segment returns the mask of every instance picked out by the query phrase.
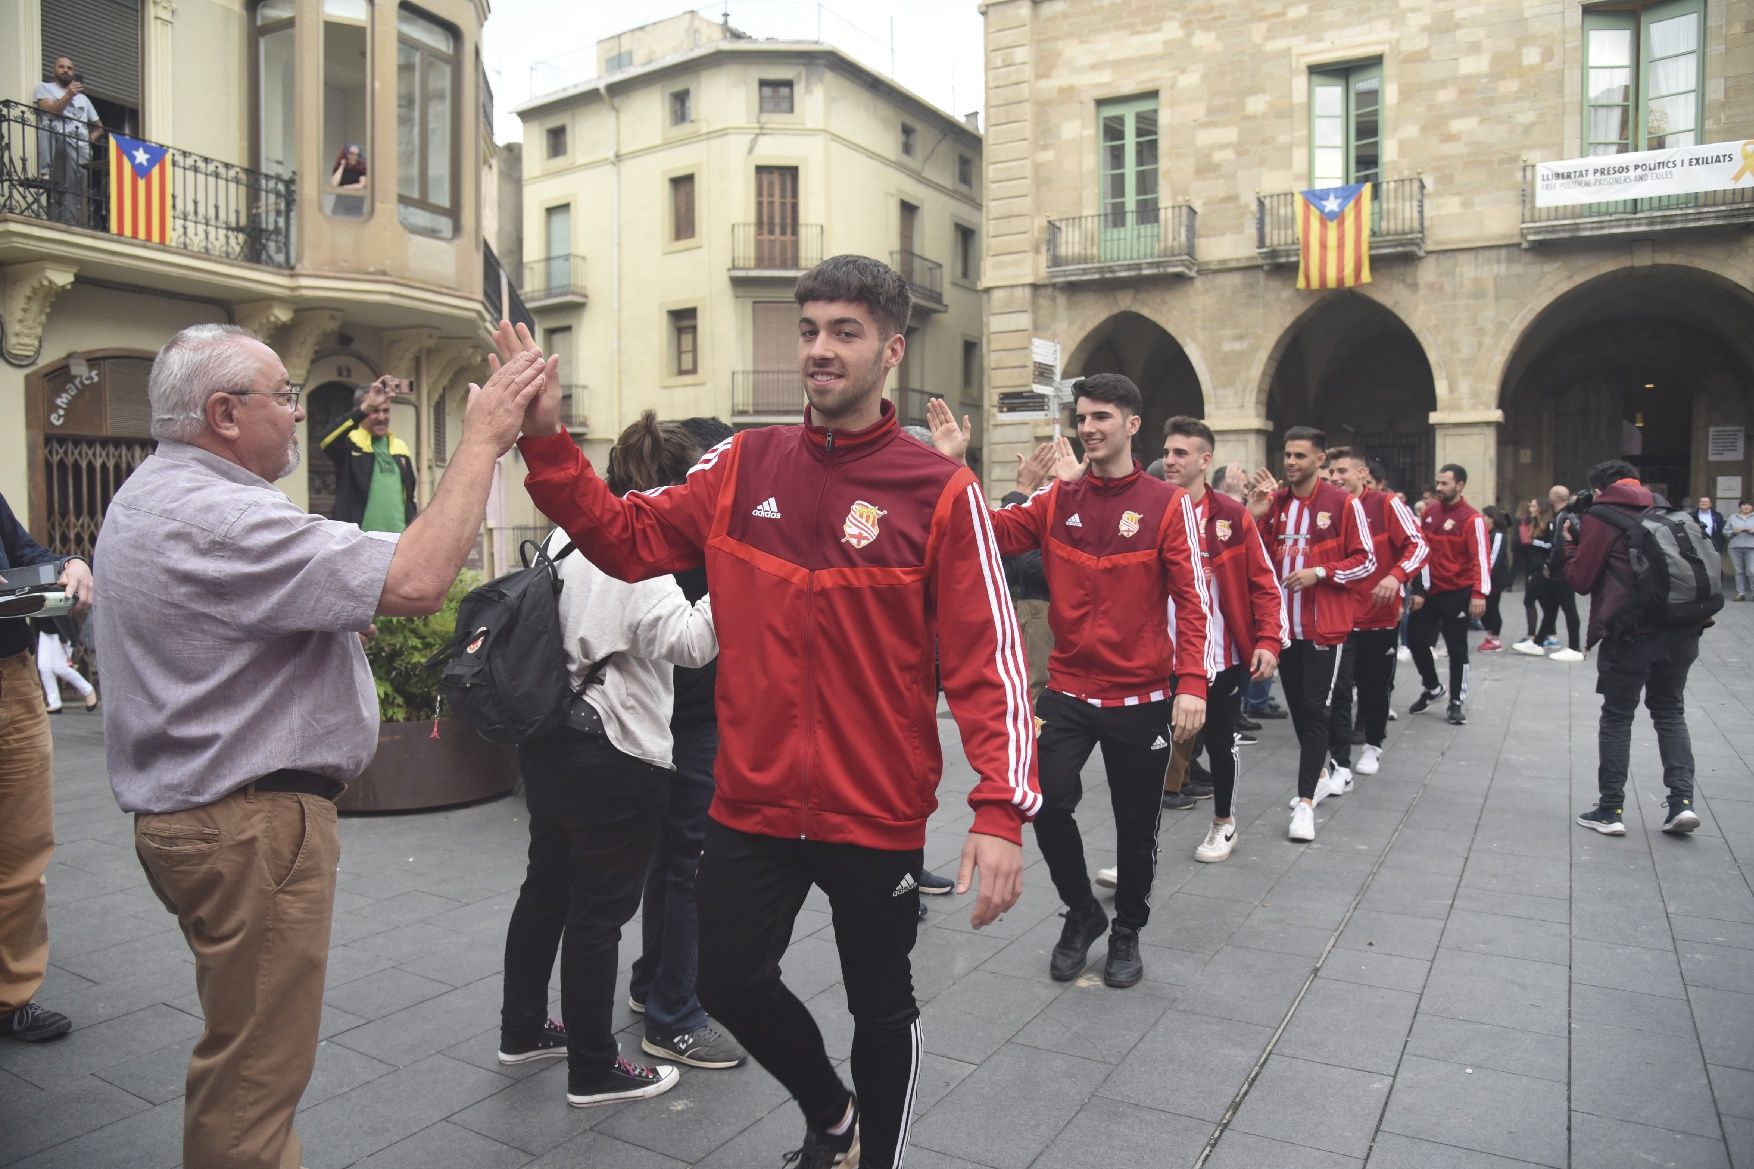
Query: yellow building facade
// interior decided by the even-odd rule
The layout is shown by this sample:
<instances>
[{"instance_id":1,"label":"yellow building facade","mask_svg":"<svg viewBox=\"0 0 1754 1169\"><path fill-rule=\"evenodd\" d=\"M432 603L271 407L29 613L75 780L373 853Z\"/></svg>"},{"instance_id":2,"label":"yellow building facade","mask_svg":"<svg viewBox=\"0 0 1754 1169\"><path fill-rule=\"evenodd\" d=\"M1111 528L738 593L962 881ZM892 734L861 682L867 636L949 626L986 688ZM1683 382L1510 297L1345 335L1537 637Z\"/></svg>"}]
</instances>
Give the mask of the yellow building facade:
<instances>
[{"instance_id":1,"label":"yellow building facade","mask_svg":"<svg viewBox=\"0 0 1754 1169\"><path fill-rule=\"evenodd\" d=\"M89 553L105 505L124 477L151 451L145 377L154 353L177 329L198 322L234 322L258 332L282 355L294 383L305 386L302 467L280 485L298 503L324 512L333 498L333 471L315 444L331 421L351 409L353 388L388 373L404 379L391 428L414 448L424 502L459 431L466 381L484 375L490 325L516 296L483 238L493 228L498 163L477 43L487 7L479 0L432 0L419 6L386 0L146 0L98 5L111 23L97 36L88 0L0 0L0 266L4 331L0 372L0 489L44 545ZM169 151L163 164L169 199L163 242L124 235L112 220L113 162L107 135L87 147L31 98L61 55L71 58L106 129ZM363 175L337 169L349 146Z\"/></svg>"},{"instance_id":2,"label":"yellow building facade","mask_svg":"<svg viewBox=\"0 0 1754 1169\"><path fill-rule=\"evenodd\" d=\"M1059 340L1068 377L1108 370L1131 375L1148 399L1141 457L1157 451L1164 416L1201 414L1219 435L1219 459L1274 466L1277 438L1289 425L1313 425L1384 460L1400 488L1415 490L1446 462L1466 466L1475 502L1527 500L1557 481L1578 489L1590 464L1624 454L1673 498L1754 493L1754 292L1754 175L1734 191L1573 207L1535 206L1532 164L1601 154L1754 139L1754 0L1488 0L1464 6L1432 0L1340 0L1317 6L1196 0L987 0L985 8L988 124L985 236L990 405L1030 385L1030 337ZM1372 282L1347 290L1297 291L1296 190L1373 182ZM989 488L1004 488L1004 470L1048 425L989 415Z\"/></svg>"},{"instance_id":3,"label":"yellow building facade","mask_svg":"<svg viewBox=\"0 0 1754 1169\"><path fill-rule=\"evenodd\" d=\"M524 105L524 296L550 350L563 354L570 423L594 459L646 407L669 419L713 415L737 426L798 420L805 401L796 360L797 310L791 294L800 273L829 255L860 252L889 262L908 277L915 295L907 358L892 380L890 395L906 418L919 419L931 394L980 414L983 360L979 279L982 141L978 132L827 45L756 40L687 13L601 42L598 79Z\"/></svg>"}]
</instances>

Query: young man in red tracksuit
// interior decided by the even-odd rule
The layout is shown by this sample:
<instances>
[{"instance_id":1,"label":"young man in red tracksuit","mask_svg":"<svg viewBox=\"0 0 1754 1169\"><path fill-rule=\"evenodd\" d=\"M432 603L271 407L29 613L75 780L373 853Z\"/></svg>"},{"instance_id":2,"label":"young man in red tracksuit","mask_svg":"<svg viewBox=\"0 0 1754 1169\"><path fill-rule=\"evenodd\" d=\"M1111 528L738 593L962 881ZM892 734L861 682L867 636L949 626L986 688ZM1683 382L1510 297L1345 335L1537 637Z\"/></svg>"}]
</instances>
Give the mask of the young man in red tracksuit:
<instances>
[{"instance_id":1,"label":"young man in red tracksuit","mask_svg":"<svg viewBox=\"0 0 1754 1169\"><path fill-rule=\"evenodd\" d=\"M1108 928L1108 918L1093 894L1075 811L1082 794L1081 769L1096 746L1102 749L1116 825L1117 877L1114 927L1103 975L1108 986L1131 987L1143 977L1137 936L1148 920L1164 777L1173 742L1191 739L1206 718L1208 681L1216 671L1216 647L1208 635L1210 606L1199 558L1198 528L1191 499L1183 489L1146 475L1131 451L1143 402L1136 385L1120 374L1100 373L1075 383L1075 418L1088 472L1070 481L1058 478L1022 503L1001 508L992 514L1001 552L1011 556L1040 548L1050 592L1049 618L1054 640L1047 686L1036 703L1043 802L1034 830L1056 889L1068 909L1062 935L1050 958L1050 977L1067 982L1083 971L1089 946Z\"/></svg>"},{"instance_id":2,"label":"young man in red tracksuit","mask_svg":"<svg viewBox=\"0 0 1754 1169\"><path fill-rule=\"evenodd\" d=\"M1325 767L1329 751L1329 707L1339 668L1340 648L1353 628L1355 604L1351 587L1375 572L1376 564L1369 531L1360 502L1323 479L1322 470L1327 444L1323 431L1302 426L1288 429L1282 442L1286 482L1280 486L1265 469L1256 474L1250 498L1250 510L1257 518L1285 590L1291 641L1279 663L1284 689L1299 740L1298 794L1291 811L1289 839L1306 842L1314 839L1314 805L1320 784L1332 781Z\"/></svg>"},{"instance_id":3,"label":"young man in red tracksuit","mask_svg":"<svg viewBox=\"0 0 1754 1169\"><path fill-rule=\"evenodd\" d=\"M1463 498L1468 472L1458 464L1447 464L1439 470L1435 483L1436 499L1427 505L1421 519L1421 530L1430 551L1422 585L1415 588L1408 634L1411 653L1422 682L1422 694L1409 706L1410 713L1420 713L1447 692L1438 677L1433 654L1435 636L1440 626L1449 657L1448 723L1464 725L1468 675L1468 617L1483 617L1492 584L1487 520Z\"/></svg>"},{"instance_id":4,"label":"young man in red tracksuit","mask_svg":"<svg viewBox=\"0 0 1754 1169\"><path fill-rule=\"evenodd\" d=\"M1359 713L1366 737L1356 769L1360 775L1377 775L1386 732L1404 588L1426 563L1429 553L1416 517L1399 497L1371 487L1371 472L1364 454L1343 446L1328 451L1328 466L1337 485L1360 501L1371 537L1376 567L1371 575L1354 582L1356 610L1354 629L1344 645L1330 723L1330 751L1335 775L1351 768L1352 688L1356 684Z\"/></svg>"},{"instance_id":5,"label":"young man in red tracksuit","mask_svg":"<svg viewBox=\"0 0 1754 1169\"><path fill-rule=\"evenodd\" d=\"M1024 657L985 500L972 472L901 434L881 387L903 354L910 301L905 280L875 259L838 255L798 281L800 368L808 404L803 425L746 430L707 452L682 485L616 498L559 424L559 389L552 379L526 422L522 447L532 499L605 571L630 581L705 564L720 646L716 787L697 877L700 997L707 1010L797 1099L808 1126L796 1169L852 1164L888 1169L901 1164L922 1048L909 959L918 926L917 874L941 770L933 664L941 659L943 686L978 780L969 798L975 814L957 878L960 893L981 877L971 924L980 929L1016 901L1021 885L1021 828L1040 806ZM814 883L828 893L854 1032L851 1061L856 1100L837 1075L811 1014L778 976L797 913Z\"/></svg>"},{"instance_id":6,"label":"young man in red tracksuit","mask_svg":"<svg viewBox=\"0 0 1754 1169\"><path fill-rule=\"evenodd\" d=\"M1196 861L1214 863L1229 858L1237 838L1233 801L1239 762L1235 740L1235 723L1242 691L1250 681L1271 678L1289 637L1283 594L1254 520L1242 502L1210 489L1206 481L1215 445L1213 433L1201 420L1179 415L1164 423L1164 477L1189 493L1199 526L1202 558L1212 609L1210 635L1220 653L1219 670L1208 691L1206 724L1202 732L1209 747L1214 802L1212 826L1195 852Z\"/></svg>"}]
</instances>

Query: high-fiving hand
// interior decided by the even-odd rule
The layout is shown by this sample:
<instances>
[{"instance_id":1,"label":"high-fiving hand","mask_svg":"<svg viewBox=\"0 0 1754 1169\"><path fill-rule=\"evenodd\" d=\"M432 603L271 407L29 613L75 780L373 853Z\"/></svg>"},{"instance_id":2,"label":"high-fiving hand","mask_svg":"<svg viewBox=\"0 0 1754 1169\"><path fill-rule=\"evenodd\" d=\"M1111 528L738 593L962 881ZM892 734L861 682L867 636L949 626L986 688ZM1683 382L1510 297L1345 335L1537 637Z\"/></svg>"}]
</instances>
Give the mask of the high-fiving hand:
<instances>
[{"instance_id":1,"label":"high-fiving hand","mask_svg":"<svg viewBox=\"0 0 1754 1169\"><path fill-rule=\"evenodd\" d=\"M553 435L563 429L560 413L562 390L558 368L558 354L548 357L543 369L543 376L537 393L528 400L522 420L522 433L529 435ZM488 357L490 371L496 374L521 354L532 354L539 360L542 355L526 325L502 320L493 333L496 353Z\"/></svg>"},{"instance_id":2,"label":"high-fiving hand","mask_svg":"<svg viewBox=\"0 0 1754 1169\"><path fill-rule=\"evenodd\" d=\"M965 415L959 425L953 412L942 399L933 398L928 401L926 409L926 424L931 433L933 446L941 453L952 459L966 464L966 453L971 441L972 427L970 418Z\"/></svg>"}]
</instances>

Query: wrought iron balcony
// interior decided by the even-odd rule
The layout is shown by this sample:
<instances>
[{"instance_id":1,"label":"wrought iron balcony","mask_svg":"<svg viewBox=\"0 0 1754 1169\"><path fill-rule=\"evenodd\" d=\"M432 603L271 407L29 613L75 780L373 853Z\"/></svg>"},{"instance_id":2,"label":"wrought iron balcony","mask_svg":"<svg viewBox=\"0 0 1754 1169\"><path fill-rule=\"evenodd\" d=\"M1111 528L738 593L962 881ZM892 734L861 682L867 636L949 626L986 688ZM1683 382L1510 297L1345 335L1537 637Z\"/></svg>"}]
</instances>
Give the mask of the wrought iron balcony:
<instances>
[{"instance_id":1,"label":"wrought iron balcony","mask_svg":"<svg viewBox=\"0 0 1754 1169\"><path fill-rule=\"evenodd\" d=\"M578 255L558 255L526 262L522 290L526 303L543 307L553 307L563 304L584 305L588 299L585 289L585 257Z\"/></svg>"},{"instance_id":2,"label":"wrought iron balcony","mask_svg":"<svg viewBox=\"0 0 1754 1169\"><path fill-rule=\"evenodd\" d=\"M909 251L898 250L893 252L891 265L907 282L912 294L915 308L931 312L943 312L946 308L943 293L943 269L941 264Z\"/></svg>"},{"instance_id":3,"label":"wrought iron balcony","mask_svg":"<svg viewBox=\"0 0 1754 1169\"><path fill-rule=\"evenodd\" d=\"M1535 203L1535 164L1525 164L1521 173L1522 237L1530 242L1724 226L1754 224L1754 186L1727 190L1564 206L1538 207Z\"/></svg>"},{"instance_id":4,"label":"wrought iron balcony","mask_svg":"<svg viewBox=\"0 0 1754 1169\"><path fill-rule=\"evenodd\" d=\"M733 372L733 416L739 418L774 417L793 422L801 413L806 400L799 369L738 370Z\"/></svg>"},{"instance_id":5,"label":"wrought iron balcony","mask_svg":"<svg viewBox=\"0 0 1754 1169\"><path fill-rule=\"evenodd\" d=\"M294 262L293 234L295 181L171 147L161 165L168 168L169 205L166 241L143 244L176 248L221 259L276 268L291 268ZM110 231L110 141L107 136L90 143L82 128L70 130L68 120L21 102L0 101L0 214L52 222L71 228L106 233Z\"/></svg>"},{"instance_id":6,"label":"wrought iron balcony","mask_svg":"<svg viewBox=\"0 0 1754 1169\"><path fill-rule=\"evenodd\" d=\"M778 230L767 224L733 223L732 255L728 273L734 278L769 277L777 276L792 278L822 261L823 224L794 224Z\"/></svg>"},{"instance_id":7,"label":"wrought iron balcony","mask_svg":"<svg viewBox=\"0 0 1754 1169\"><path fill-rule=\"evenodd\" d=\"M1058 282L1087 282L1130 279L1154 275L1196 276L1196 212L1190 204L1180 204L1141 211L1125 210L1047 221L1047 266L1049 279Z\"/></svg>"},{"instance_id":8,"label":"wrought iron balcony","mask_svg":"<svg viewBox=\"0 0 1754 1169\"><path fill-rule=\"evenodd\" d=\"M1410 255L1416 258L1424 256L1424 184L1422 178L1376 181L1372 190L1370 256ZM1299 257L1297 191L1257 196L1257 251L1264 264L1296 263Z\"/></svg>"},{"instance_id":9,"label":"wrought iron balcony","mask_svg":"<svg viewBox=\"0 0 1754 1169\"><path fill-rule=\"evenodd\" d=\"M563 383L560 407L560 420L569 430L575 438L581 438L589 434L589 428L585 397L588 387L582 384L572 383Z\"/></svg>"},{"instance_id":10,"label":"wrought iron balcony","mask_svg":"<svg viewBox=\"0 0 1754 1169\"><path fill-rule=\"evenodd\" d=\"M534 320L524 302L516 285L505 271L494 250L483 241L484 274L483 300L492 321L508 320L515 324L522 323L534 332L535 328Z\"/></svg>"}]
</instances>

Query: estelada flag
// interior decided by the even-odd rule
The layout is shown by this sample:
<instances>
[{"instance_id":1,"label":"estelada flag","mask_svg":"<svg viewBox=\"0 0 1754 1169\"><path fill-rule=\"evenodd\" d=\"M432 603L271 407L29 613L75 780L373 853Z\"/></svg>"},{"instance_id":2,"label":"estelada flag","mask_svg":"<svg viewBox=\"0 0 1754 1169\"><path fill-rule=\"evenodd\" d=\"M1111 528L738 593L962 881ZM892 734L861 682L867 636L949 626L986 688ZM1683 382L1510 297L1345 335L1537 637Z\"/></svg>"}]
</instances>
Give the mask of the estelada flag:
<instances>
[{"instance_id":1,"label":"estelada flag","mask_svg":"<svg viewBox=\"0 0 1754 1169\"><path fill-rule=\"evenodd\" d=\"M169 151L166 147L112 133L109 175L109 229L112 234L163 244L169 243L169 230L171 195Z\"/></svg>"},{"instance_id":2,"label":"estelada flag","mask_svg":"<svg viewBox=\"0 0 1754 1169\"><path fill-rule=\"evenodd\" d=\"M1296 203L1300 259L1297 287L1301 289L1323 289L1347 287L1370 282L1369 244L1372 184L1364 183L1330 188L1299 191Z\"/></svg>"}]
</instances>

